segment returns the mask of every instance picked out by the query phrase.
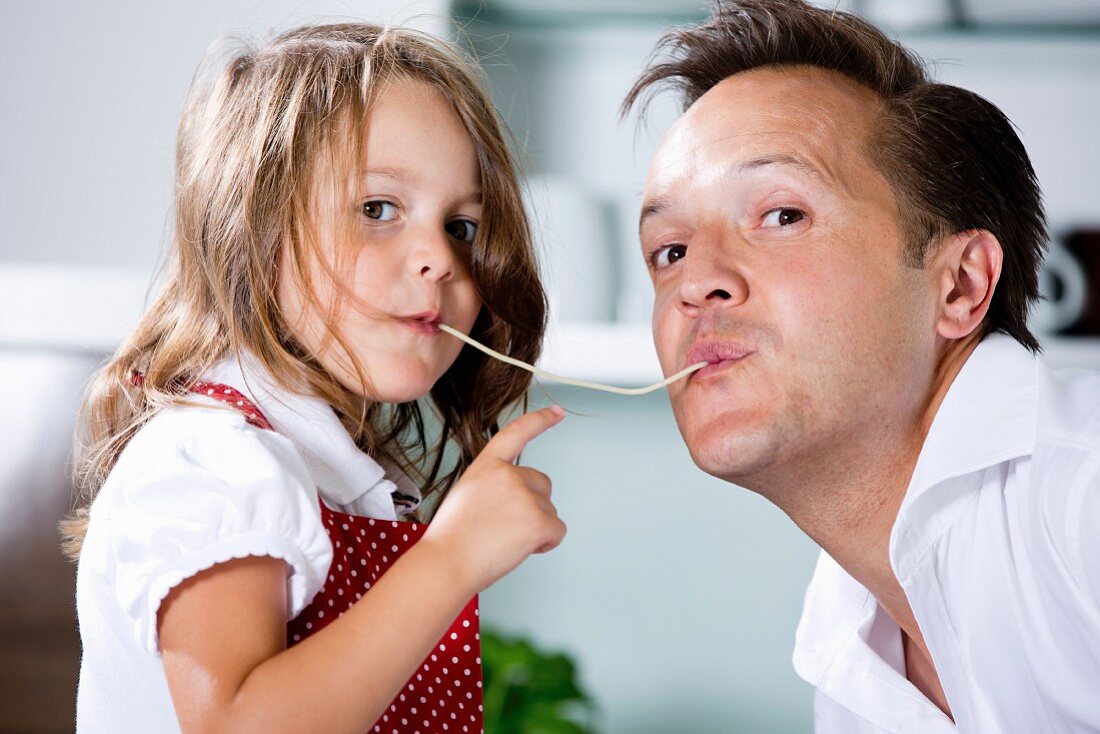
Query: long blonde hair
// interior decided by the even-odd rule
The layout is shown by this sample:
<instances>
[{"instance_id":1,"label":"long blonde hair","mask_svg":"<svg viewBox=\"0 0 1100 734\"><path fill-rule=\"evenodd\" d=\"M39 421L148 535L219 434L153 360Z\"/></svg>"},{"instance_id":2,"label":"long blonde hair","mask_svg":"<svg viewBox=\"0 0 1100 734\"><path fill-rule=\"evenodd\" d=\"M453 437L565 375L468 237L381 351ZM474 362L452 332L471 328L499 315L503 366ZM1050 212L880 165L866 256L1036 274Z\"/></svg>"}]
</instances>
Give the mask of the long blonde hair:
<instances>
[{"instance_id":1,"label":"long blonde hair","mask_svg":"<svg viewBox=\"0 0 1100 734\"><path fill-rule=\"evenodd\" d=\"M351 23L299 27L260 46L237 47L223 63L201 68L191 87L179 126L176 155L174 234L159 293L128 340L93 377L86 391L77 432L76 476L84 507L61 524L67 552L75 559L87 529L87 508L132 436L160 409L185 399L190 386L225 356L250 352L285 390L309 390L329 403L361 448L375 456L388 459L419 480L436 502L499 428L498 417L524 399L531 377L466 348L422 402L368 405L326 371L291 335L276 299L276 283L283 263L301 286L310 283L310 262L325 262L318 252L311 210L319 160L326 159L344 172L359 164L358 145L373 102L385 84L398 80L426 82L450 102L474 143L480 170L483 205L470 268L483 305L471 334L478 340L530 363L538 357L546 324L546 306L513 160L500 121L472 65L443 42L412 30ZM439 429L429 436L422 408L435 410ZM326 306L328 336L339 342L332 320L340 305Z\"/></svg>"}]
</instances>

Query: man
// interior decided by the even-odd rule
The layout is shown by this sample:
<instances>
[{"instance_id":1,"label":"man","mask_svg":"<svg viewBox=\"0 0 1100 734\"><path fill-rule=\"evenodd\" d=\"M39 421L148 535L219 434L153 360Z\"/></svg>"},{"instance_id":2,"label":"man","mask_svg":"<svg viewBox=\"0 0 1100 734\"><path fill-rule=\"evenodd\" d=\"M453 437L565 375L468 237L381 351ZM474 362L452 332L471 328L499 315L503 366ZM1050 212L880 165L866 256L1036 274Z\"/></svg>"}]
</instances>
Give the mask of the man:
<instances>
[{"instance_id":1,"label":"man","mask_svg":"<svg viewBox=\"0 0 1100 734\"><path fill-rule=\"evenodd\" d=\"M663 82L680 89L686 110L665 138L650 168L641 220L641 242L655 288L654 337L665 374L702 360L711 364L668 391L679 427L695 462L708 473L760 493L785 512L824 549L807 594L793 657L797 672L816 687L815 719L818 732L1100 732L1100 374L1049 371L1027 326L1046 237L1040 194L1028 157L1004 114L974 93L929 81L915 57L857 18L790 0L747 0L715 4L712 18L698 27L671 31L662 44L669 56L649 67L628 95L626 109Z\"/></svg>"}]
</instances>

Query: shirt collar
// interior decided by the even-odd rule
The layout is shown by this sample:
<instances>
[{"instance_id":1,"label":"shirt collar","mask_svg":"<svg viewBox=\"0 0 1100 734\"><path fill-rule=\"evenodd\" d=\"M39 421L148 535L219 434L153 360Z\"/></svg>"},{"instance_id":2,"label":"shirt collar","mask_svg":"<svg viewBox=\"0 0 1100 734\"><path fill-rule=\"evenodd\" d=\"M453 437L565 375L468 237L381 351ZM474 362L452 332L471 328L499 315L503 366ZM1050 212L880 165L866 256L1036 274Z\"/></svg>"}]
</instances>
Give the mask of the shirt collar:
<instances>
[{"instance_id":1,"label":"shirt collar","mask_svg":"<svg viewBox=\"0 0 1100 734\"><path fill-rule=\"evenodd\" d=\"M239 359L233 356L227 357L215 365L204 378L208 381L232 386L250 398L268 420L275 431L291 441L301 456L322 497L331 502L345 506L354 503L359 513L375 518L392 520L396 518L392 495L397 486L386 477L386 470L357 446L331 407L317 396L291 392L279 386L264 366L251 354L242 354Z\"/></svg>"},{"instance_id":2,"label":"shirt collar","mask_svg":"<svg viewBox=\"0 0 1100 734\"><path fill-rule=\"evenodd\" d=\"M1038 359L1009 336L989 335L975 348L950 386L929 430L891 535L890 546L891 563L903 584L941 532L950 502L977 482L948 481L1035 451L1038 413ZM900 730L900 722L918 717L951 731L937 709L886 661L886 652L870 633L880 612L872 594L823 551L810 584L796 635L793 663L799 676L845 706L873 720L887 730Z\"/></svg>"},{"instance_id":3,"label":"shirt collar","mask_svg":"<svg viewBox=\"0 0 1100 734\"><path fill-rule=\"evenodd\" d=\"M890 553L895 572L903 582L927 547L939 537L950 517L947 508L960 499L960 491L980 485L977 481L946 481L977 473L996 464L1033 453L1036 442L1038 411L1038 358L1012 338L1001 334L992 334L982 340L968 358L950 386L928 432L891 534ZM937 489L946 487L955 491L940 493Z\"/></svg>"},{"instance_id":4,"label":"shirt collar","mask_svg":"<svg viewBox=\"0 0 1100 734\"><path fill-rule=\"evenodd\" d=\"M898 627L884 612L870 593L822 550L806 596L804 609L796 634L792 661L797 674L824 695L870 722L880 731L956 732L950 720L905 677L903 656Z\"/></svg>"}]
</instances>

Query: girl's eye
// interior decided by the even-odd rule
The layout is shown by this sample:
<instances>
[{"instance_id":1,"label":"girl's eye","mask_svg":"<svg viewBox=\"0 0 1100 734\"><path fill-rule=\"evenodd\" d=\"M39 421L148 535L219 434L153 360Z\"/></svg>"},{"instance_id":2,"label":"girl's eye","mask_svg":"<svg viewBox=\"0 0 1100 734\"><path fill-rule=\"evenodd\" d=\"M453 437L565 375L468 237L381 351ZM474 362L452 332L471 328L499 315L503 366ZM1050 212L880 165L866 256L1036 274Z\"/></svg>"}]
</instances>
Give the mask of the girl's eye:
<instances>
[{"instance_id":1,"label":"girl's eye","mask_svg":"<svg viewBox=\"0 0 1100 734\"><path fill-rule=\"evenodd\" d=\"M449 222L445 225L446 232L452 237L457 240L465 242L473 242L477 231L477 224L469 220L460 219Z\"/></svg>"},{"instance_id":2,"label":"girl's eye","mask_svg":"<svg viewBox=\"0 0 1100 734\"><path fill-rule=\"evenodd\" d=\"M768 227L782 227L794 224L805 218L805 213L800 210L792 208L778 208L765 213L763 226Z\"/></svg>"},{"instance_id":3,"label":"girl's eye","mask_svg":"<svg viewBox=\"0 0 1100 734\"><path fill-rule=\"evenodd\" d=\"M363 215L372 220L388 222L395 219L397 213L396 206L391 202L380 200L371 200L363 203L362 208Z\"/></svg>"},{"instance_id":4,"label":"girl's eye","mask_svg":"<svg viewBox=\"0 0 1100 734\"><path fill-rule=\"evenodd\" d=\"M659 249L651 256L654 267L658 269L668 266L682 259L686 256L687 247L682 244L672 244Z\"/></svg>"}]
</instances>

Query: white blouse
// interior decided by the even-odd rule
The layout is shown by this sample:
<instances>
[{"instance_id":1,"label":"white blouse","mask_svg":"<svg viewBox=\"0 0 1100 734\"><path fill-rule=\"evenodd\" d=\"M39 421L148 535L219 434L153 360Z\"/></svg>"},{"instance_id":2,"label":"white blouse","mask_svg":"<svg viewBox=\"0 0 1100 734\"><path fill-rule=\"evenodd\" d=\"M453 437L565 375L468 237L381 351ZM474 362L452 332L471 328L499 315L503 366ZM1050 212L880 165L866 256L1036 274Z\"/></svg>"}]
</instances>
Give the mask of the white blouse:
<instances>
[{"instance_id":1,"label":"white blouse","mask_svg":"<svg viewBox=\"0 0 1100 734\"><path fill-rule=\"evenodd\" d=\"M179 732L161 661L157 638L157 613L162 600L182 581L218 563L247 556L269 556L286 561L289 620L298 615L321 588L332 558L332 546L321 522L318 495L335 511L391 520L398 519L392 495L396 491L419 500L416 486L392 466L389 472L358 449L330 407L319 399L284 393L254 361L246 358L242 367L234 359L221 362L205 377L206 381L228 385L253 401L276 430L267 431L248 424L243 414L207 396L194 396L195 405L168 407L145 424L127 445L90 508L90 522L78 564L76 602L83 648L77 703L78 733Z\"/></svg>"}]
</instances>

